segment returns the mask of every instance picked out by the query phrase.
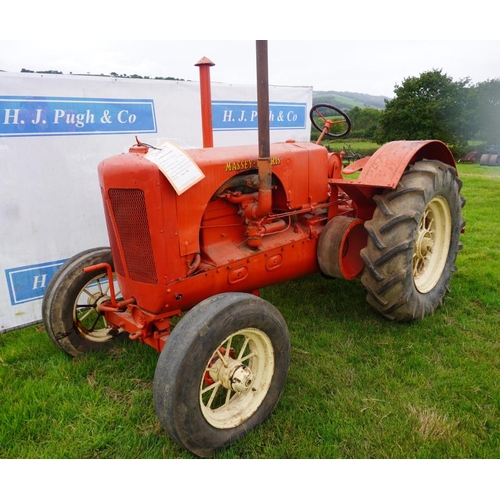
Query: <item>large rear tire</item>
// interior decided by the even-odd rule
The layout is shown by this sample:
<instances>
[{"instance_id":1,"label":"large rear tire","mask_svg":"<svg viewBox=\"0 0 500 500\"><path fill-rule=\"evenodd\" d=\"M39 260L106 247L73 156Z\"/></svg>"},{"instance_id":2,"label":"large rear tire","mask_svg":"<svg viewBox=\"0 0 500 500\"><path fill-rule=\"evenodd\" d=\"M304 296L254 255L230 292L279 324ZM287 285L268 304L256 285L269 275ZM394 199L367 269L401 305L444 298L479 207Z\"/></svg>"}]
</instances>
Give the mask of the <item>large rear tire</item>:
<instances>
[{"instance_id":1,"label":"large rear tire","mask_svg":"<svg viewBox=\"0 0 500 500\"><path fill-rule=\"evenodd\" d=\"M388 318L397 321L408 321L422 318L433 313L440 304L449 288L452 274L456 269L455 262L458 252L461 248L460 235L465 225L462 212L465 201L460 192L462 183L453 167L437 161L424 160L411 165L407 168L395 190L387 190L381 195L374 198L377 206L372 220L364 223L369 235L367 247L360 252L366 266L361 279L368 292L367 301L375 309Z\"/></svg>"},{"instance_id":2,"label":"large rear tire","mask_svg":"<svg viewBox=\"0 0 500 500\"><path fill-rule=\"evenodd\" d=\"M100 247L82 252L67 260L53 276L44 294L42 305L42 318L48 336L57 347L73 357L77 357L88 352L106 349L114 342L125 337L123 330L111 328L97 308L100 303L109 300L109 285L105 269L84 273L83 268L101 263L108 263L113 268L112 258L110 249L106 247Z\"/></svg>"},{"instance_id":3,"label":"large rear tire","mask_svg":"<svg viewBox=\"0 0 500 500\"><path fill-rule=\"evenodd\" d=\"M184 448L201 457L207 457L262 423L271 413L278 402L286 380L289 365L290 347L287 326L279 311L267 302L253 295L242 293L223 293L204 300L185 315L175 327L160 355L155 373L153 389L155 407L158 418L170 437Z\"/></svg>"}]
</instances>

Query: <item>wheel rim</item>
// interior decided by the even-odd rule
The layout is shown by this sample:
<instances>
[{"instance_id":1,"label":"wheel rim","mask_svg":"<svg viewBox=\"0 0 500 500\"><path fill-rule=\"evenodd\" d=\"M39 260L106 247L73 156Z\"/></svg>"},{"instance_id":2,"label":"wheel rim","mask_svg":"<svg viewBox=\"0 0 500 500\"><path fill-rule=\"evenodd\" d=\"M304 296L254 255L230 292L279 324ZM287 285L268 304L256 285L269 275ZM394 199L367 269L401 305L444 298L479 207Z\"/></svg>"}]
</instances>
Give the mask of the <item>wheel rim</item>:
<instances>
[{"instance_id":1,"label":"wheel rim","mask_svg":"<svg viewBox=\"0 0 500 500\"><path fill-rule=\"evenodd\" d=\"M122 330L113 329L106 320L103 314L98 311L98 306L103 303L110 300L109 291L109 283L106 272L100 275L92 278L82 289L76 298L73 310L73 317L74 325L78 333L86 339L95 342L106 342L111 340L117 336ZM115 279L114 283L116 295L118 299L120 295L117 289L117 283Z\"/></svg>"},{"instance_id":2,"label":"wheel rim","mask_svg":"<svg viewBox=\"0 0 500 500\"><path fill-rule=\"evenodd\" d=\"M442 197L438 196L429 203L422 217L418 228L416 242L413 257L413 276L415 285L418 291L422 293L427 293L437 284L445 267L448 254L451 236L451 228L452 224L450 208L446 200Z\"/></svg>"},{"instance_id":3,"label":"wheel rim","mask_svg":"<svg viewBox=\"0 0 500 500\"><path fill-rule=\"evenodd\" d=\"M255 413L262 403L270 387L274 372L274 351L269 337L261 330L254 328L247 328L238 331L226 338L215 351L207 364L200 386L199 400L203 416L209 424L218 429L228 429L233 428L243 423Z\"/></svg>"}]
</instances>

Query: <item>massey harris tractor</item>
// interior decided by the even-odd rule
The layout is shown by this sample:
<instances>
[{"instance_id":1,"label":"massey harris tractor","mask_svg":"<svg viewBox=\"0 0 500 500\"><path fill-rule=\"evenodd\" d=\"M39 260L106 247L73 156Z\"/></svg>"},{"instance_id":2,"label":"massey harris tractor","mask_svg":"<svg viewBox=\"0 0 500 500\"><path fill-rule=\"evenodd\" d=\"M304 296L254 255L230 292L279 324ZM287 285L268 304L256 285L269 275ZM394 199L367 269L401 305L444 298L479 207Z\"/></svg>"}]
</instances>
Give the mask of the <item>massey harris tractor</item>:
<instances>
[{"instance_id":1,"label":"massey harris tractor","mask_svg":"<svg viewBox=\"0 0 500 500\"><path fill-rule=\"evenodd\" d=\"M150 345L160 353L153 383L154 402L157 415L168 435L185 449L205 458L263 422L273 411L285 386L290 356L289 332L283 317L273 305L259 297L259 288L316 273L339 279L354 280L360 276L370 305L388 319L403 322L423 318L436 310L448 289L465 224L461 214L464 202L453 156L442 141L402 141L385 144L372 155L342 168L341 156L318 144L324 136L344 137L350 129L350 119L340 110L323 104L312 107L309 117L321 134L317 144L291 141L269 144L269 106L266 41L257 41L257 58L259 142L256 146L199 148L181 152L189 166L197 170L200 178L181 193L161 167L176 167L157 149L138 142L126 153L101 161L98 171L110 248L94 248L70 258L50 281L41 307L47 333L55 345L73 357L108 347L126 336Z\"/></svg>"}]
</instances>

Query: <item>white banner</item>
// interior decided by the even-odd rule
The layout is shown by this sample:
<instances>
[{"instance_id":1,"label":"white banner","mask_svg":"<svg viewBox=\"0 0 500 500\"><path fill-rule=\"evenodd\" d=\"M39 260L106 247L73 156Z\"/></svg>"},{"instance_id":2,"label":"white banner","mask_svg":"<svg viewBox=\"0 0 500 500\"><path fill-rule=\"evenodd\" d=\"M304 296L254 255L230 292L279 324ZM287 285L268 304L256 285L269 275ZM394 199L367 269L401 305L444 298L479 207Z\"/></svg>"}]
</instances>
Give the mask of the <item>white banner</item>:
<instances>
[{"instance_id":1,"label":"white banner","mask_svg":"<svg viewBox=\"0 0 500 500\"><path fill-rule=\"evenodd\" d=\"M0 333L39 321L42 295L52 275L65 260L79 252L93 247L109 246L97 176L97 164L107 157L127 151L135 142L135 135L142 142L155 145L167 140L183 149L202 146L201 114L199 84L194 82L162 80L13 73L0 73L0 215ZM251 86L212 83L212 102L214 146L256 144L258 140L256 88ZM312 87L270 87L270 116L271 142L290 140L308 141L310 136L309 110L312 104Z\"/></svg>"}]
</instances>

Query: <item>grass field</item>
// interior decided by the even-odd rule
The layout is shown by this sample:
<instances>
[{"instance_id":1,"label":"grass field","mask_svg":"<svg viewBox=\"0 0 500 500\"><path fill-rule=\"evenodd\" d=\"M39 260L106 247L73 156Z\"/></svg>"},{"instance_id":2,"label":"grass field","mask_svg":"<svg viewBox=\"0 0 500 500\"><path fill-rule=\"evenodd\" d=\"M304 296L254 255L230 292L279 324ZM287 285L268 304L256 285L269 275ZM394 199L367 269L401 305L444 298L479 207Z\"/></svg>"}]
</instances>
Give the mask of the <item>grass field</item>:
<instances>
[{"instance_id":1,"label":"grass field","mask_svg":"<svg viewBox=\"0 0 500 500\"><path fill-rule=\"evenodd\" d=\"M365 292L359 280L348 282L314 276L261 290L261 296L276 305L287 321L291 335L292 359L284 394L271 417L264 424L228 448L217 453L216 458L500 458L500 168L458 164L467 203L464 211L467 227L450 292L436 315L412 324L394 324L376 314L365 302ZM153 405L152 386L157 354L152 348L130 340L110 351L71 360L53 346L40 325L0 335L0 458L194 458L171 441L157 421Z\"/></svg>"}]
</instances>

